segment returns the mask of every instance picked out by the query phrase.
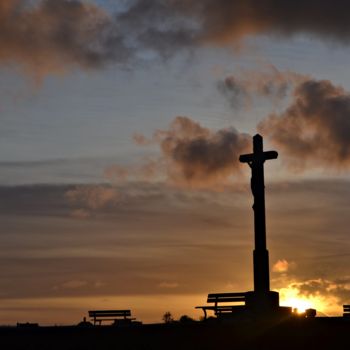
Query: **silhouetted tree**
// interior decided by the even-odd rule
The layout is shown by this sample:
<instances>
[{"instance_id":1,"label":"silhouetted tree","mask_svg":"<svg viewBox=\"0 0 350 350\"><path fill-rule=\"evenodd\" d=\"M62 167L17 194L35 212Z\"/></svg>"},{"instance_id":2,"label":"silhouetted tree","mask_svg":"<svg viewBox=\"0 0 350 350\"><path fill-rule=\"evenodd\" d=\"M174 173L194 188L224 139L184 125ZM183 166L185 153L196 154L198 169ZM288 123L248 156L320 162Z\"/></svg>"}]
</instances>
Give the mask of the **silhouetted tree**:
<instances>
[{"instance_id":1,"label":"silhouetted tree","mask_svg":"<svg viewBox=\"0 0 350 350\"><path fill-rule=\"evenodd\" d=\"M170 323L174 321L172 314L168 311L166 312L165 312L162 318L162 320L166 323Z\"/></svg>"}]
</instances>

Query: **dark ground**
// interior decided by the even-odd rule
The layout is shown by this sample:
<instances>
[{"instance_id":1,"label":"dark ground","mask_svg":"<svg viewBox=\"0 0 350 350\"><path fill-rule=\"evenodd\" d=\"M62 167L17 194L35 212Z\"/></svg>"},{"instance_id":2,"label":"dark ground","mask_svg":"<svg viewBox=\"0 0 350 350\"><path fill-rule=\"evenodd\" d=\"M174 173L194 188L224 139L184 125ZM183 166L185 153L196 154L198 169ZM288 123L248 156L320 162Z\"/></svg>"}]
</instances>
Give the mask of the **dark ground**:
<instances>
[{"instance_id":1,"label":"dark ground","mask_svg":"<svg viewBox=\"0 0 350 350\"><path fill-rule=\"evenodd\" d=\"M338 318L317 318L313 319L293 319L280 323L258 322L229 324L207 323L146 325L135 327L126 327L104 326L87 328L79 327L44 327L32 328L0 327L0 349L16 349L37 350L42 349L53 350L60 349L64 350L79 349L89 350L119 349L163 350L170 349L184 350L189 349L290 349L345 349L350 348L350 319Z\"/></svg>"}]
</instances>

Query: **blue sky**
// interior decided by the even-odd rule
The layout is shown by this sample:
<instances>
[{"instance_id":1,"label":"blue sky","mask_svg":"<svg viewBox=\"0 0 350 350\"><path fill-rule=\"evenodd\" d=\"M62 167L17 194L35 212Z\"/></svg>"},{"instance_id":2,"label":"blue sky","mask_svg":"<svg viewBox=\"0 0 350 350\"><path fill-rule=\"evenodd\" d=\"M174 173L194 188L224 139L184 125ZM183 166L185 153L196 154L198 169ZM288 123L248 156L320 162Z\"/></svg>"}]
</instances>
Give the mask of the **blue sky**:
<instances>
[{"instance_id":1,"label":"blue sky","mask_svg":"<svg viewBox=\"0 0 350 350\"><path fill-rule=\"evenodd\" d=\"M8 170L12 161L16 162L11 172L11 184L28 183L26 176L18 163L25 162L62 160L91 161L97 167L112 161L123 161L143 154L144 150L134 145L132 138L134 131L150 135L157 128L165 128L176 115L188 116L206 126L216 129L233 126L243 132L254 133L256 124L274 109L262 101L248 111L233 110L217 90L217 81L227 75L236 73L243 69L262 69L267 65L273 65L280 70L290 70L311 75L318 79L327 79L346 88L350 87L350 75L347 65L349 48L300 37L289 40L262 37L249 39L245 47L238 53L229 48L220 48L216 50L200 49L190 58L180 54L166 62L152 61L123 70L112 64L105 68L86 72L80 69L74 69L62 75L49 75L38 85L15 67L2 69L1 108L2 125L0 154L1 166L6 173L0 176L1 183L8 184ZM58 182L58 178L46 173L38 177L37 182ZM66 176L61 181L76 181L76 175L70 174L65 167ZM91 165L91 178L94 182L100 171ZM77 167L72 172L80 171Z\"/></svg>"}]
</instances>

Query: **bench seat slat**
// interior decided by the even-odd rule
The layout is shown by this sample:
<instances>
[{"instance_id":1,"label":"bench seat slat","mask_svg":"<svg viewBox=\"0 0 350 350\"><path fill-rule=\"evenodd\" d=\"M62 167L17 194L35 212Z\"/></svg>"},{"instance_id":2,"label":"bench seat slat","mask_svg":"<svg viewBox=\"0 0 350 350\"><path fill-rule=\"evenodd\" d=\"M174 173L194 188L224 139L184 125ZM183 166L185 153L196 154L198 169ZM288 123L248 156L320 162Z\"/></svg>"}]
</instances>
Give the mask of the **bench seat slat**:
<instances>
[{"instance_id":1,"label":"bench seat slat","mask_svg":"<svg viewBox=\"0 0 350 350\"><path fill-rule=\"evenodd\" d=\"M225 297L244 297L246 296L246 292L240 292L238 293L212 293L208 294L208 298L215 297L220 297L218 298Z\"/></svg>"},{"instance_id":2,"label":"bench seat slat","mask_svg":"<svg viewBox=\"0 0 350 350\"><path fill-rule=\"evenodd\" d=\"M89 314L89 316L100 317L117 316L115 317L120 316L132 316L129 314L118 314L114 313L106 314L97 314L91 313L93 314Z\"/></svg>"},{"instance_id":3,"label":"bench seat slat","mask_svg":"<svg viewBox=\"0 0 350 350\"><path fill-rule=\"evenodd\" d=\"M113 318L103 318L101 321L103 320L104 321L114 321L117 319ZM136 320L136 318L130 318L126 319L130 321L131 320ZM98 320L100 321L101 320L97 319Z\"/></svg>"},{"instance_id":4,"label":"bench seat slat","mask_svg":"<svg viewBox=\"0 0 350 350\"><path fill-rule=\"evenodd\" d=\"M244 297L236 297L234 298L208 298L207 301L209 303L213 303L218 302L216 303L231 302L245 302L246 298Z\"/></svg>"},{"instance_id":5,"label":"bench seat slat","mask_svg":"<svg viewBox=\"0 0 350 350\"><path fill-rule=\"evenodd\" d=\"M212 293L208 294L207 302L209 303L236 302L245 302L246 298L246 293Z\"/></svg>"},{"instance_id":6,"label":"bench seat slat","mask_svg":"<svg viewBox=\"0 0 350 350\"><path fill-rule=\"evenodd\" d=\"M128 310L91 310L93 311L89 311L89 313L101 313L99 314L108 313L129 313L132 311Z\"/></svg>"},{"instance_id":7,"label":"bench seat slat","mask_svg":"<svg viewBox=\"0 0 350 350\"><path fill-rule=\"evenodd\" d=\"M130 310L106 310L102 311L89 311L89 315L92 316L106 316L110 315L123 316L130 316L131 314Z\"/></svg>"},{"instance_id":8,"label":"bench seat slat","mask_svg":"<svg viewBox=\"0 0 350 350\"><path fill-rule=\"evenodd\" d=\"M89 312L93 314L98 314L102 315L107 314L128 314L131 312Z\"/></svg>"}]
</instances>

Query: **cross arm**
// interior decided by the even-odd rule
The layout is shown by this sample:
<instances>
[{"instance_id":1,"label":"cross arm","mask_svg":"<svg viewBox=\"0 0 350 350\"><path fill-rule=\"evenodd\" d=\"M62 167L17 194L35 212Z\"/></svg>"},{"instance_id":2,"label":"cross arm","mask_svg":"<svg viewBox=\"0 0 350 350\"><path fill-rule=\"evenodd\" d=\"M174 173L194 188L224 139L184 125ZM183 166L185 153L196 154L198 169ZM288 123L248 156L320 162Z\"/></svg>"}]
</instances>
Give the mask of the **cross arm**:
<instances>
[{"instance_id":1,"label":"cross arm","mask_svg":"<svg viewBox=\"0 0 350 350\"><path fill-rule=\"evenodd\" d=\"M252 162L254 158L254 154L243 154L245 155L240 155L239 160L242 163L248 163Z\"/></svg>"},{"instance_id":2,"label":"cross arm","mask_svg":"<svg viewBox=\"0 0 350 350\"><path fill-rule=\"evenodd\" d=\"M277 159L278 155L278 152L274 151L266 151L265 153L264 151L264 156L265 160L273 159Z\"/></svg>"},{"instance_id":3,"label":"cross arm","mask_svg":"<svg viewBox=\"0 0 350 350\"><path fill-rule=\"evenodd\" d=\"M264 152L256 154L254 153L241 155L239 158L239 161L243 163L250 163L256 161L262 160L263 162L266 160L272 159L276 159L278 157L278 153L275 151L268 151Z\"/></svg>"}]
</instances>

